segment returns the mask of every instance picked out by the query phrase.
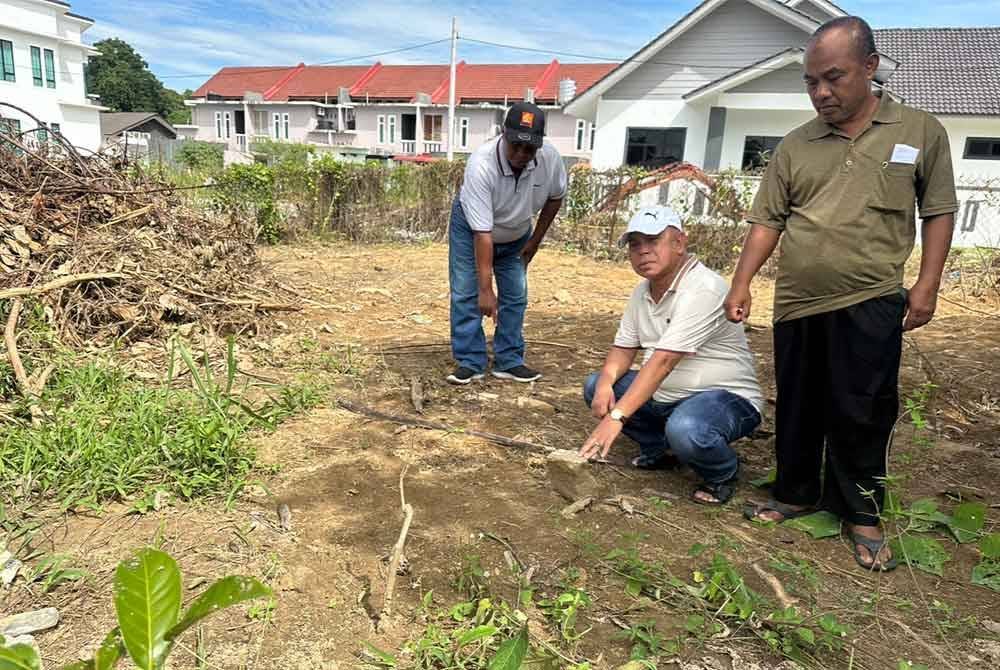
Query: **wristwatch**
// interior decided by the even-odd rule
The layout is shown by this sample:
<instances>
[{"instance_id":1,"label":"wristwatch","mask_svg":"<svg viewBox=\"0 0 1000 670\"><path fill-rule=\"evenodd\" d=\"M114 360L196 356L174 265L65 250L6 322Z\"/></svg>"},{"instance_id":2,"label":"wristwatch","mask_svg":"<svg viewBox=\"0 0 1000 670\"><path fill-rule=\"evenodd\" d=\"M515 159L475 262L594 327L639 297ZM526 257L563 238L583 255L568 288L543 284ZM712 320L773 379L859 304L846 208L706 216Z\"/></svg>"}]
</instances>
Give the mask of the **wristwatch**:
<instances>
[{"instance_id":1,"label":"wristwatch","mask_svg":"<svg viewBox=\"0 0 1000 670\"><path fill-rule=\"evenodd\" d=\"M618 408L614 408L610 411L609 415L612 420L624 423L628 417Z\"/></svg>"}]
</instances>

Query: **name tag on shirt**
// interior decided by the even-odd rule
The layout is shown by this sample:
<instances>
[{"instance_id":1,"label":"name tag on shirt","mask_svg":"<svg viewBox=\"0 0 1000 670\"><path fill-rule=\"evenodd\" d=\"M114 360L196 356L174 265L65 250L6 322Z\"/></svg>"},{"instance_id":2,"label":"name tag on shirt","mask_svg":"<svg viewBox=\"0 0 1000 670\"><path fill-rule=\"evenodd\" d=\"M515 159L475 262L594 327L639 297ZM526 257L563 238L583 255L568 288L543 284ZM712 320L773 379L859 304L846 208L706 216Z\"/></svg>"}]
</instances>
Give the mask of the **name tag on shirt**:
<instances>
[{"instance_id":1,"label":"name tag on shirt","mask_svg":"<svg viewBox=\"0 0 1000 670\"><path fill-rule=\"evenodd\" d=\"M919 153L919 149L905 144L895 144L889 163L908 164L915 164Z\"/></svg>"}]
</instances>

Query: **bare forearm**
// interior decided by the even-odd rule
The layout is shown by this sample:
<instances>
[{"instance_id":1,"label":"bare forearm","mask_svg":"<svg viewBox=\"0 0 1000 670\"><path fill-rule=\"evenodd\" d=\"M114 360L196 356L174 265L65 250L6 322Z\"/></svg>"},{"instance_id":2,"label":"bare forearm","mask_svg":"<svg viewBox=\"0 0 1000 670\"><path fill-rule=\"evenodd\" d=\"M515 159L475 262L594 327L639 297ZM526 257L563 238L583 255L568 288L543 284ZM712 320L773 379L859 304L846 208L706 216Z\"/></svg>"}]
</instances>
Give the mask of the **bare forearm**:
<instances>
[{"instance_id":1,"label":"bare forearm","mask_svg":"<svg viewBox=\"0 0 1000 670\"><path fill-rule=\"evenodd\" d=\"M484 233L476 232L474 235L474 246L478 283L481 290L487 288L492 288L493 280L493 246L492 233Z\"/></svg>"},{"instance_id":2,"label":"bare forearm","mask_svg":"<svg viewBox=\"0 0 1000 670\"><path fill-rule=\"evenodd\" d=\"M733 285L748 286L753 278L774 251L781 235L780 231L758 224L752 224L746 236L743 247L733 279Z\"/></svg>"},{"instance_id":3,"label":"bare forearm","mask_svg":"<svg viewBox=\"0 0 1000 670\"><path fill-rule=\"evenodd\" d=\"M918 281L936 287L940 285L941 278L950 249L954 224L954 214L946 214L925 219L922 224L922 246L921 261Z\"/></svg>"},{"instance_id":4,"label":"bare forearm","mask_svg":"<svg viewBox=\"0 0 1000 670\"><path fill-rule=\"evenodd\" d=\"M615 406L627 416L631 416L644 404L650 399L684 355L677 352L657 351L642 367L635 379L624 396L618 400Z\"/></svg>"},{"instance_id":5,"label":"bare forearm","mask_svg":"<svg viewBox=\"0 0 1000 670\"><path fill-rule=\"evenodd\" d=\"M539 244L543 239L561 207L563 199L557 200L548 200L540 212L532 237L532 241Z\"/></svg>"},{"instance_id":6,"label":"bare forearm","mask_svg":"<svg viewBox=\"0 0 1000 670\"><path fill-rule=\"evenodd\" d=\"M636 356L637 350L618 347L612 347L608 353L601 371L598 383L612 385L626 373L630 368Z\"/></svg>"}]
</instances>

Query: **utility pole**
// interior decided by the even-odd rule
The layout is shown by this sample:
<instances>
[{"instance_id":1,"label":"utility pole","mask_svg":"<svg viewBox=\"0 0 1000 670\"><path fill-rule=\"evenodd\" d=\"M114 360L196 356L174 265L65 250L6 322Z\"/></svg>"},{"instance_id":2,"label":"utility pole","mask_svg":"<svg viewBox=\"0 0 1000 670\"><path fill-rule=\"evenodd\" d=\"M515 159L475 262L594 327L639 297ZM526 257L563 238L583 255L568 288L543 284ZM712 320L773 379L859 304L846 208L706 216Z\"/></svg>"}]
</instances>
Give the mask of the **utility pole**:
<instances>
[{"instance_id":1,"label":"utility pole","mask_svg":"<svg viewBox=\"0 0 1000 670\"><path fill-rule=\"evenodd\" d=\"M454 135L456 134L455 111L456 89L456 63L457 41L457 18L453 17L452 25L451 40L450 75L449 97L448 120L449 124L447 138L447 158L449 161L453 160L454 154Z\"/></svg>"}]
</instances>

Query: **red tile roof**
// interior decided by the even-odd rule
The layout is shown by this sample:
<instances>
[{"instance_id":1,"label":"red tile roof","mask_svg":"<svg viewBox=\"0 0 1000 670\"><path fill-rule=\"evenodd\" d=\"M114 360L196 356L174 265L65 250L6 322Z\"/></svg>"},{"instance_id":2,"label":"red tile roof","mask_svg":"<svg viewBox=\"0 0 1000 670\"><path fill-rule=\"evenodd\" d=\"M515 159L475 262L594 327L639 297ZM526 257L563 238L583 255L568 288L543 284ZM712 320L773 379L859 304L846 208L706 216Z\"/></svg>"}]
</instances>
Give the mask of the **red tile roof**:
<instances>
[{"instance_id":1,"label":"red tile roof","mask_svg":"<svg viewBox=\"0 0 1000 670\"><path fill-rule=\"evenodd\" d=\"M352 88L352 95L357 98L367 98L378 100L412 100L419 93L432 94L445 81L449 79L449 65L400 65L398 66L383 66L366 84Z\"/></svg>"},{"instance_id":2,"label":"red tile roof","mask_svg":"<svg viewBox=\"0 0 1000 670\"><path fill-rule=\"evenodd\" d=\"M273 95L268 99L311 98L321 98L328 94L335 101L340 87L350 88L370 70L373 66L308 66L293 77Z\"/></svg>"},{"instance_id":3,"label":"red tile roof","mask_svg":"<svg viewBox=\"0 0 1000 670\"><path fill-rule=\"evenodd\" d=\"M328 95L334 98L341 87L350 88L353 98L377 101L413 100L418 93L427 93L438 104L447 102L449 89L449 67L445 65L384 65L377 63L371 66L313 66L277 67L228 67L221 70L195 92L194 97L204 97L210 93L228 98L241 98L247 90L263 93L268 100L318 99ZM551 103L556 101L560 79L570 78L576 82L576 94L581 93L615 68L617 64L562 64L555 60L546 64L473 64L459 63L456 68L456 90L458 102L522 100L526 89L534 88L536 101Z\"/></svg>"},{"instance_id":4,"label":"red tile roof","mask_svg":"<svg viewBox=\"0 0 1000 670\"><path fill-rule=\"evenodd\" d=\"M261 93L267 90L296 68L287 66L264 66L260 67L224 67L197 90L192 97L205 97L209 94L230 98L242 98L245 92L250 91Z\"/></svg>"}]
</instances>

